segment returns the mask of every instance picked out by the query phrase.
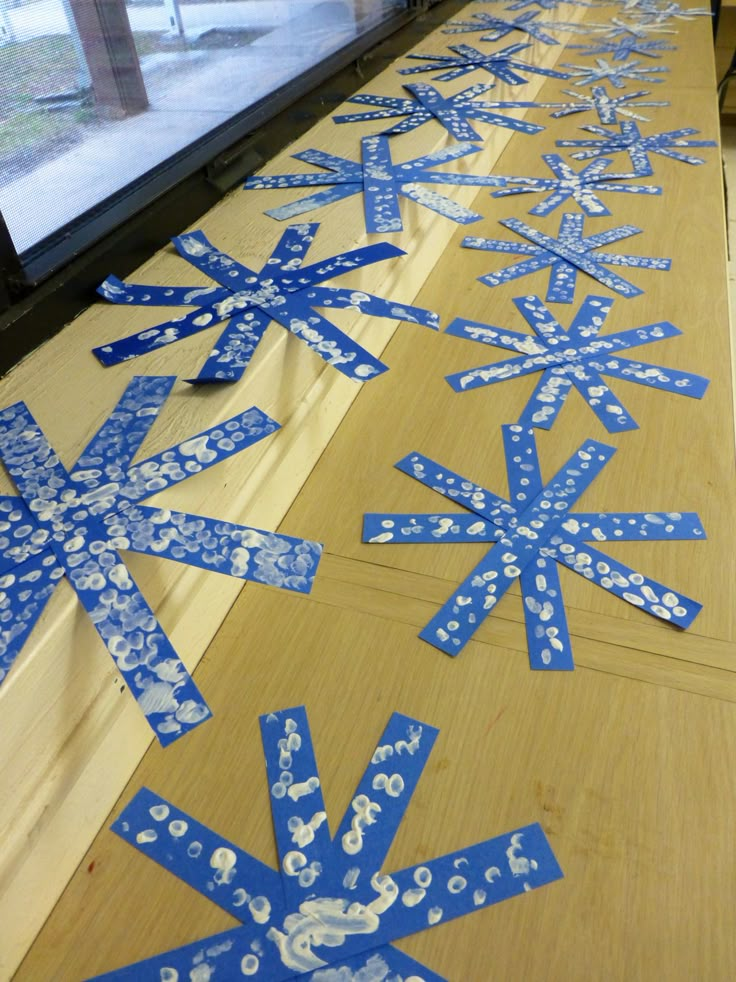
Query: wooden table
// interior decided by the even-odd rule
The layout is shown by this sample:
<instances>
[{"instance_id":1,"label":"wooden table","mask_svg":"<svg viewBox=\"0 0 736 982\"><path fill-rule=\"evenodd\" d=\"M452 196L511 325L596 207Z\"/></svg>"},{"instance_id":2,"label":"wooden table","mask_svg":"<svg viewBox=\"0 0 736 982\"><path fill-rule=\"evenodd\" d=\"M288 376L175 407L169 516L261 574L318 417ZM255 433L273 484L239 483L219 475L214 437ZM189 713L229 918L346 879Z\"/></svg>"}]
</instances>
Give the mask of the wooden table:
<instances>
[{"instance_id":1,"label":"wooden table","mask_svg":"<svg viewBox=\"0 0 736 982\"><path fill-rule=\"evenodd\" d=\"M482 555L483 545L369 545L359 542L363 512L437 509L436 496L391 466L411 450L419 450L479 483L505 493L500 424L517 419L534 382L521 379L456 396L442 376L504 354L404 324L383 351L391 371L363 386L346 414L324 393L309 405L319 432L343 418L298 492L280 530L326 542L326 554L309 598L248 584L226 616L195 675L216 718L167 750L151 747L123 790L114 814L145 784L272 866L275 856L257 715L302 703L308 709L332 831L392 710L438 725L441 735L385 866L393 870L539 820L566 875L553 885L404 940L399 947L453 980L732 980L736 975L736 859L733 842L736 706L733 527L736 504L723 201L718 150L706 150L708 166L693 167L657 157L655 182L665 187L662 198L607 195L613 217L596 220L598 229L633 222L645 230L620 250L672 258L672 273L632 270L629 278L647 290L641 297L615 300L606 331L671 319L684 333L637 356L711 377L708 395L700 402L617 382L614 386L642 429L611 437L573 393L553 430L537 437L543 473L549 476L587 436L617 446L616 456L582 499L586 510L697 510L708 534L707 542L606 544L604 550L705 604L691 631L680 633L564 570L562 578L577 667L571 674L529 671L519 589L504 599L457 660L448 658L418 639L417 633ZM236 922L112 835L105 822L21 966L17 980L73 980L100 973L220 930ZM444 325L458 315L526 330L510 299L546 289L546 272L491 291L475 278L509 263L508 257L459 249L466 230L428 219L406 205L406 232L393 238L410 253L405 274L423 285L415 302L440 311ZM652 111L658 130L694 125L709 139L718 133L709 22L679 24L681 49L670 59L671 79L654 93L673 105ZM235 193L201 223L210 237L248 259L251 233L276 234L259 210L300 195ZM582 116L553 121L540 109L526 117L548 125L536 138L495 132L486 149L498 174L544 173L538 154L554 150L554 139L575 135ZM538 196L494 199L482 189L471 205L485 216L470 232L511 239L497 219L525 215ZM339 247L359 224L360 202L353 198L319 214ZM366 124L332 130L324 124L297 146L355 147ZM429 125L397 142L410 158L443 140ZM290 342L284 347L285 392L309 355ZM105 312L110 335L143 313ZM398 92L397 78L390 67L367 91ZM151 277L180 274L170 255L146 270ZM540 90L542 100L556 101L565 83L550 79ZM582 276L574 299L607 291ZM447 38L439 33L418 46L422 52L442 51ZM532 223L556 232L560 211ZM245 406L258 383L258 374L236 396ZM291 167L280 157L265 172L284 173ZM554 307L561 320L574 308Z\"/></svg>"}]
</instances>

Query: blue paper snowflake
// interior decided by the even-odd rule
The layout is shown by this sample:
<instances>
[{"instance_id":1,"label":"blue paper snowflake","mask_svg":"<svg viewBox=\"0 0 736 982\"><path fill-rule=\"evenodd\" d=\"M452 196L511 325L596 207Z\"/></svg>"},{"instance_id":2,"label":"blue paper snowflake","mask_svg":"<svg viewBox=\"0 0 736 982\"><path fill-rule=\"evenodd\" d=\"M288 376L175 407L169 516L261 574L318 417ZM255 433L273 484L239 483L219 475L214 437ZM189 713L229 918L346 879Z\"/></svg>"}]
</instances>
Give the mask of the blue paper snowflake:
<instances>
[{"instance_id":1,"label":"blue paper snowflake","mask_svg":"<svg viewBox=\"0 0 736 982\"><path fill-rule=\"evenodd\" d=\"M151 352L223 322L229 322L197 377L188 381L201 383L231 382L241 378L272 319L283 326L329 364L354 381L364 381L387 370L387 366L314 309L318 308L349 309L365 314L417 323L437 330L439 316L423 309L386 300L356 289L318 286L325 281L371 264L405 254L403 250L386 242L356 249L309 266L301 265L319 228L319 224L290 225L258 274L215 248L199 230L172 239L179 255L219 284L219 288L137 286L109 276L98 291L112 303L195 307L194 312L92 350L103 364L111 365Z\"/></svg>"},{"instance_id":2,"label":"blue paper snowflake","mask_svg":"<svg viewBox=\"0 0 736 982\"><path fill-rule=\"evenodd\" d=\"M685 8L679 3L665 0L661 3L651 2L638 4L632 12L632 16L636 16L639 23L650 25L667 23L671 19L675 19L688 22L694 20L698 17L714 17L714 10L705 7L693 8Z\"/></svg>"},{"instance_id":3,"label":"blue paper snowflake","mask_svg":"<svg viewBox=\"0 0 736 982\"><path fill-rule=\"evenodd\" d=\"M648 195L660 195L662 188L653 186L626 184L619 181L639 176L635 174L624 174L606 175L605 171L613 162L609 159L599 159L576 171L559 154L543 154L542 158L554 174L555 178L517 177L506 177L507 186L491 195L496 197L534 192L549 192L546 198L530 210L530 214L541 216L547 215L572 198L589 217L606 216L612 214L597 195L602 192L618 192Z\"/></svg>"},{"instance_id":4,"label":"blue paper snowflake","mask_svg":"<svg viewBox=\"0 0 736 982\"><path fill-rule=\"evenodd\" d=\"M567 45L571 49L579 50L582 56L593 56L601 54L611 54L614 60L627 60L632 54L655 58L662 57L662 52L678 50L675 46L660 40L639 40L632 36L626 36L617 40L605 41L598 43L581 45L573 44Z\"/></svg>"},{"instance_id":5,"label":"blue paper snowflake","mask_svg":"<svg viewBox=\"0 0 736 982\"><path fill-rule=\"evenodd\" d=\"M645 292L605 267L610 265L661 270L669 270L672 262L668 259L604 253L593 254L593 250L639 233L641 229L632 225L622 225L588 237L583 237L584 215L570 213L563 213L557 239L517 219L509 218L499 223L526 239L528 243L521 243L467 236L462 243L463 247L495 252L520 254L529 257L495 273L486 274L478 279L492 287L550 267L550 280L546 298L548 302L572 303L578 272L582 271L620 295L631 298Z\"/></svg>"},{"instance_id":6,"label":"blue paper snowflake","mask_svg":"<svg viewBox=\"0 0 736 982\"><path fill-rule=\"evenodd\" d=\"M380 132L385 136L409 132L433 120L443 126L452 137L459 141L479 141L483 139L469 123L471 119L529 134L541 132L545 127L489 111L493 104L474 100L495 87L493 83L478 83L452 96L444 96L434 87L424 83L417 83L402 86L414 97L410 99L368 94L360 94L349 98L347 102L364 105L377 105L382 108L370 112L346 114L333 117L335 123L349 123L392 118L399 116L407 117L400 122Z\"/></svg>"},{"instance_id":7,"label":"blue paper snowflake","mask_svg":"<svg viewBox=\"0 0 736 982\"><path fill-rule=\"evenodd\" d=\"M561 90L575 101L568 103L521 101L507 101L487 103L494 108L545 108L556 109L551 114L552 118L558 118L583 112L596 111L602 124L616 124L619 115L648 122L649 118L633 111L634 108L649 107L664 107L670 105L670 102L654 101L635 101L649 93L642 90L632 93L611 97L604 86L594 86L589 94L577 92L573 90Z\"/></svg>"},{"instance_id":8,"label":"blue paper snowflake","mask_svg":"<svg viewBox=\"0 0 736 982\"><path fill-rule=\"evenodd\" d=\"M421 638L449 655L458 654L518 577L520 581L531 668L572 670L574 664L556 562L654 616L686 629L701 610L700 604L639 573L592 546L590 542L663 540L705 538L696 513L574 513L570 510L614 454L616 449L588 439L551 480L543 484L533 430L517 425L502 426L510 502L416 452L395 464L398 469L469 510L473 514L366 514L362 541L376 543L459 542L497 541L420 634Z\"/></svg>"},{"instance_id":9,"label":"blue paper snowflake","mask_svg":"<svg viewBox=\"0 0 736 982\"><path fill-rule=\"evenodd\" d=\"M455 319L445 331L451 335L518 352L518 356L445 376L455 391L462 392L527 375L541 373L541 377L518 420L520 425L551 429L572 387L579 392L608 431L615 432L638 429L637 423L606 385L603 375L698 399L703 398L709 380L692 373L636 361L620 356L627 349L677 336L682 333L668 321L662 321L603 336L599 333L614 302L606 298L592 295L587 297L574 317L569 329L565 330L539 298L534 296L515 298L513 302L537 337L461 318Z\"/></svg>"},{"instance_id":10,"label":"blue paper snowflake","mask_svg":"<svg viewBox=\"0 0 736 982\"><path fill-rule=\"evenodd\" d=\"M279 867L276 871L145 788L138 792L113 825L113 830L134 847L240 921L243 925L99 977L139 982L184 979L259 979L275 982L297 978L309 980L420 980L442 982L441 977L391 945L395 940L550 883L563 875L540 825L534 824L389 875L380 872L439 732L435 728L394 712L373 754L335 836L331 836L305 707L296 707L260 717Z\"/></svg>"},{"instance_id":11,"label":"blue paper snowflake","mask_svg":"<svg viewBox=\"0 0 736 982\"><path fill-rule=\"evenodd\" d=\"M642 135L636 122L622 121L618 132L591 125L582 127L585 131L598 135L599 139L557 140L556 145L561 147L583 148L571 154L573 158L580 160L590 159L624 151L628 153L635 172L638 176L647 177L655 174L648 154L656 154L685 163L696 165L704 164L706 160L681 151L694 147L717 147L717 142L702 140L695 141L682 138L700 132L695 128L686 128L646 135Z\"/></svg>"},{"instance_id":12,"label":"blue paper snowflake","mask_svg":"<svg viewBox=\"0 0 736 982\"><path fill-rule=\"evenodd\" d=\"M310 592L322 547L317 543L142 503L149 497L175 485L262 440L279 428L279 424L255 407L136 464L131 462L157 417L175 381L174 377L135 377L121 399L69 472L63 467L25 403L20 402L0 411L0 455L21 496L0 496L0 681L6 675L60 579L66 576L159 741L165 745L185 734L212 714L133 579L118 550L170 558L188 565L304 593Z\"/></svg>"},{"instance_id":13,"label":"blue paper snowflake","mask_svg":"<svg viewBox=\"0 0 736 982\"><path fill-rule=\"evenodd\" d=\"M293 157L322 168L329 173L314 172L301 174L259 176L247 178L245 189L268 189L332 185L336 186L265 212L277 220L285 220L353 195L363 194L366 231L370 233L400 232L403 228L398 199L404 197L460 224L467 224L481 220L481 216L422 184L444 184L460 186L503 186L503 178L434 171L436 166L479 152L479 148L467 143L455 144L403 163L395 163L392 158L389 138L382 135L362 138L362 163L314 150L307 150Z\"/></svg>"},{"instance_id":14,"label":"blue paper snowflake","mask_svg":"<svg viewBox=\"0 0 736 982\"><path fill-rule=\"evenodd\" d=\"M483 70L510 85L528 84L524 74L534 74L563 79L570 78L566 73L517 60L514 56L532 45L528 43L517 43L486 55L472 46L461 44L448 47L455 55L433 55L411 54L407 57L427 61L431 64L415 66L398 70L400 74L407 75L440 70L440 75L435 76L435 81L450 81L478 70Z\"/></svg>"},{"instance_id":15,"label":"blue paper snowflake","mask_svg":"<svg viewBox=\"0 0 736 982\"><path fill-rule=\"evenodd\" d=\"M589 25L589 29L604 38L609 39L622 38L645 39L653 33L677 34L677 30L664 27L657 23L647 23L643 22L633 23L627 23L614 16L608 24L596 25Z\"/></svg>"},{"instance_id":16,"label":"blue paper snowflake","mask_svg":"<svg viewBox=\"0 0 736 982\"><path fill-rule=\"evenodd\" d=\"M656 77L654 73L666 73L670 71L666 66L637 67L644 64L638 60L618 65L614 65L601 58L596 58L596 67L567 64L563 66L568 70L569 76L578 79L572 83L577 86L591 85L606 80L616 88L625 88L627 79L635 82L660 83L666 79Z\"/></svg>"},{"instance_id":17,"label":"blue paper snowflake","mask_svg":"<svg viewBox=\"0 0 736 982\"><path fill-rule=\"evenodd\" d=\"M561 22L545 22L539 19L540 11L527 11L514 18L506 18L484 13L472 14L472 21L448 21L442 33L449 34L469 33L490 31L479 39L485 41L497 41L516 31L523 33L547 45L555 45L560 43L546 31L552 30L586 33L586 29L580 25Z\"/></svg>"}]
</instances>

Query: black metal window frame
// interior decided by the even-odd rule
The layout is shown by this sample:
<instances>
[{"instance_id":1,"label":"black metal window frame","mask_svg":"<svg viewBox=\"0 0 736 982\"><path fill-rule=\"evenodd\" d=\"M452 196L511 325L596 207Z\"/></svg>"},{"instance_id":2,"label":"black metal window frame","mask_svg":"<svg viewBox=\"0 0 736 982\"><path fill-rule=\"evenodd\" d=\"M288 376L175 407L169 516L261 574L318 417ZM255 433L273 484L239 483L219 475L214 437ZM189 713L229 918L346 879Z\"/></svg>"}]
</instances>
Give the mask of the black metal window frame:
<instances>
[{"instance_id":1,"label":"black metal window frame","mask_svg":"<svg viewBox=\"0 0 736 982\"><path fill-rule=\"evenodd\" d=\"M347 97L456 10L465 5L468 0L405 0L405 7L280 88L171 157L24 253L17 253L9 230L0 212L0 376L25 356L95 300L94 289L113 267L124 276L214 205L224 194Z\"/></svg>"}]
</instances>

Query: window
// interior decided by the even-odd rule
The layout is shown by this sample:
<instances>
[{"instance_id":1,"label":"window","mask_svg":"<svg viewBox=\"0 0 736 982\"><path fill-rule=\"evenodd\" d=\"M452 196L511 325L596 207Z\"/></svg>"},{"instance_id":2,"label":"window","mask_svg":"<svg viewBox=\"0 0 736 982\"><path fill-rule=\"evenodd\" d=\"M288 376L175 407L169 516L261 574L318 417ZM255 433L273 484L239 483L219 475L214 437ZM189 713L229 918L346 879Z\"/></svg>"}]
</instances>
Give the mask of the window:
<instances>
[{"instance_id":1,"label":"window","mask_svg":"<svg viewBox=\"0 0 736 982\"><path fill-rule=\"evenodd\" d=\"M204 163L302 93L309 74L358 42L375 43L376 29L406 15L412 0L0 0L0 211L21 261L36 258L46 248L72 239L74 231L101 217L110 205L145 184L146 192L128 205L128 214Z\"/></svg>"}]
</instances>

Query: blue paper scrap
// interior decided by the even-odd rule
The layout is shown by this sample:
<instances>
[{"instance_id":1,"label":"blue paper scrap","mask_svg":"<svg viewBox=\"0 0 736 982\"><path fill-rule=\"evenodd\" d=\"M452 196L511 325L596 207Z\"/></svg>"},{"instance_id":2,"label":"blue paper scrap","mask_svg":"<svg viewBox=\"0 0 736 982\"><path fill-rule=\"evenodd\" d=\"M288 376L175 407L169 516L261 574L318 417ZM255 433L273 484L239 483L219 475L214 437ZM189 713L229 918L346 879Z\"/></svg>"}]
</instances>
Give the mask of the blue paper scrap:
<instances>
[{"instance_id":1,"label":"blue paper scrap","mask_svg":"<svg viewBox=\"0 0 736 982\"><path fill-rule=\"evenodd\" d=\"M360 982L408 979L443 982L441 977L391 945L396 940L551 883L563 875L541 827L537 823L394 873L380 872L439 732L435 728L398 713L392 715L334 837L330 833L306 710L296 707L260 717L279 867L272 869L146 788L138 792L111 828L126 841L243 923L238 927L98 977L106 979L160 982L164 979L254 978L277 982L298 977L318 982Z\"/></svg>"},{"instance_id":2,"label":"blue paper scrap","mask_svg":"<svg viewBox=\"0 0 736 982\"><path fill-rule=\"evenodd\" d=\"M451 96L444 96L435 88L425 83L403 85L413 98L409 99L367 94L359 94L349 98L347 102L362 105L376 105L382 108L368 112L333 116L334 123L351 123L405 116L400 122L381 131L386 136L409 132L433 120L437 121L457 141L479 141L483 139L470 124L471 119L529 134L537 134L545 127L489 111L495 103L474 100L495 87L494 83L478 83Z\"/></svg>"},{"instance_id":3,"label":"blue paper scrap","mask_svg":"<svg viewBox=\"0 0 736 982\"><path fill-rule=\"evenodd\" d=\"M576 101L569 103L545 103L530 101L505 101L487 103L490 107L507 109L512 108L545 108L556 109L551 113L552 119L588 111L596 111L602 124L616 124L618 115L649 122L649 118L633 111L634 108L649 107L664 107L670 105L670 102L656 101L635 101L649 93L643 90L618 96L610 96L604 86L594 86L590 93L582 93L571 90L561 90Z\"/></svg>"},{"instance_id":4,"label":"blue paper scrap","mask_svg":"<svg viewBox=\"0 0 736 982\"><path fill-rule=\"evenodd\" d=\"M161 745L167 745L210 717L210 710L133 579L118 550L161 556L192 566L303 593L310 593L322 549L320 544L205 517L142 504L148 497L174 486L257 443L280 428L278 423L254 407L134 465L132 460L158 416L174 384L174 376L133 378L117 405L69 471L63 467L26 405L20 402L0 411L0 456L21 495L0 497L0 611L0 681L5 677L61 577L66 576Z\"/></svg>"},{"instance_id":5,"label":"blue paper scrap","mask_svg":"<svg viewBox=\"0 0 736 982\"><path fill-rule=\"evenodd\" d=\"M453 657L460 652L515 580L520 579L530 664L533 669L569 670L575 667L556 562L654 616L684 629L690 625L703 606L636 572L588 543L592 542L688 539L706 538L696 513L570 513L570 509L614 454L616 449L588 439L545 486L542 481L533 430L519 425L502 426L510 502L418 453L412 453L396 464L396 468L474 513L472 523L460 522L460 514L367 514L364 518L363 541L375 543L468 542L495 540L499 545L492 547L418 636Z\"/></svg>"},{"instance_id":6,"label":"blue paper scrap","mask_svg":"<svg viewBox=\"0 0 736 982\"><path fill-rule=\"evenodd\" d=\"M612 214L597 195L602 192L618 192L645 195L661 195L662 188L654 186L619 183L637 177L637 173L608 175L604 172L612 163L611 159L602 158L584 166L578 172L558 154L543 154L542 158L554 174L555 178L543 178L516 176L506 178L507 186L491 195L497 197L535 192L547 193L547 197L530 210L529 214L541 216L548 214L572 198L589 217L606 216Z\"/></svg>"},{"instance_id":7,"label":"blue paper scrap","mask_svg":"<svg viewBox=\"0 0 736 982\"><path fill-rule=\"evenodd\" d=\"M648 177L655 174L648 154L656 154L685 163L696 165L705 164L705 159L681 151L692 148L717 147L717 142L710 140L687 140L682 138L699 133L695 128L684 128L642 136L636 121L622 121L618 132L591 125L580 128L602 138L596 139L556 140L556 146L571 148L582 148L571 154L573 158L580 160L591 159L623 151L628 152L635 173L641 177Z\"/></svg>"},{"instance_id":8,"label":"blue paper scrap","mask_svg":"<svg viewBox=\"0 0 736 982\"><path fill-rule=\"evenodd\" d=\"M367 233L401 232L403 228L398 199L404 197L460 224L467 224L481 220L481 216L422 184L445 184L458 186L503 187L503 178L435 171L433 167L479 152L480 148L464 143L455 144L403 163L395 163L392 158L389 138L383 135L362 138L362 164L313 149L296 154L294 158L322 168L329 173L317 172L289 175L256 176L247 179L245 189L267 189L329 185L335 186L265 212L278 220L285 220L310 211L338 200L362 193L364 197L365 225Z\"/></svg>"},{"instance_id":9,"label":"blue paper scrap","mask_svg":"<svg viewBox=\"0 0 736 982\"><path fill-rule=\"evenodd\" d=\"M632 80L636 83L644 82L649 83L661 83L666 79L656 77L654 73L669 73L669 68L662 66L645 67L643 62L637 60L618 65L614 65L601 58L596 58L596 66L578 66L570 64L563 64L571 77L578 79L572 83L577 86L593 85L598 82L607 81L616 88L625 88L627 80Z\"/></svg>"},{"instance_id":10,"label":"blue paper scrap","mask_svg":"<svg viewBox=\"0 0 736 982\"><path fill-rule=\"evenodd\" d=\"M593 250L639 233L641 229L632 225L623 225L589 236L583 236L585 216L573 213L563 213L557 239L517 219L511 218L499 222L525 239L528 243L521 243L467 236L462 243L463 247L495 252L510 253L529 257L502 270L479 277L480 281L492 287L550 267L550 277L546 300L550 302L572 303L579 270L584 272L615 292L630 298L645 292L617 274L604 268L610 265L666 271L671 267L671 259L604 253L594 254Z\"/></svg>"},{"instance_id":11,"label":"blue paper scrap","mask_svg":"<svg viewBox=\"0 0 736 982\"><path fill-rule=\"evenodd\" d=\"M369 315L411 322L438 329L438 315L425 309L383 299L360 290L317 285L351 271L405 254L402 249L385 242L356 249L309 266L301 265L319 229L319 223L289 226L258 274L213 246L199 230L172 239L179 255L220 285L208 288L177 288L133 285L109 276L98 291L112 303L172 306L194 306L193 312L92 350L103 364L112 365L158 349L223 322L229 322L197 377L188 381L196 383L231 382L241 379L272 320L280 324L329 364L354 381L364 381L387 370L386 366L314 308L350 309Z\"/></svg>"},{"instance_id":12,"label":"blue paper scrap","mask_svg":"<svg viewBox=\"0 0 736 982\"><path fill-rule=\"evenodd\" d=\"M534 296L515 298L513 302L537 337L457 317L446 330L447 334L518 352L515 357L448 375L446 379L455 391L462 392L529 374L541 373L541 377L518 421L521 425L550 429L572 388L577 389L604 426L611 433L639 428L637 423L605 383L603 375L698 399L704 395L710 381L696 374L633 360L620 355L627 349L681 335L681 331L666 320L606 335L599 334L614 301L604 297L591 295L586 298L573 318L569 329L565 330L539 298Z\"/></svg>"},{"instance_id":13,"label":"blue paper scrap","mask_svg":"<svg viewBox=\"0 0 736 982\"><path fill-rule=\"evenodd\" d=\"M582 45L575 44L567 45L571 49L579 50L582 56L593 56L601 54L611 54L614 60L627 60L632 54L655 58L660 58L663 52L677 50L676 46L666 43L661 40L641 40L629 35L617 39Z\"/></svg>"},{"instance_id":14,"label":"blue paper scrap","mask_svg":"<svg viewBox=\"0 0 736 982\"><path fill-rule=\"evenodd\" d=\"M399 74L408 75L440 70L441 74L435 76L435 81L450 81L478 70L483 70L501 81L513 86L528 83L525 74L534 74L566 80L570 76L555 69L546 68L516 59L514 55L533 46L529 43L516 43L508 46L498 51L486 54L469 45L461 44L448 46L454 55L433 55L409 54L408 57L429 62L428 64L399 69Z\"/></svg>"},{"instance_id":15,"label":"blue paper scrap","mask_svg":"<svg viewBox=\"0 0 736 982\"><path fill-rule=\"evenodd\" d=\"M587 33L587 29L581 25L562 22L545 22L538 19L541 11L526 11L514 18L506 18L484 13L472 14L472 21L448 21L442 33L449 34L471 33L485 31L491 32L481 37L480 41L497 41L516 31L523 33L547 45L556 45L560 43L546 31L554 30L569 33Z\"/></svg>"}]
</instances>

